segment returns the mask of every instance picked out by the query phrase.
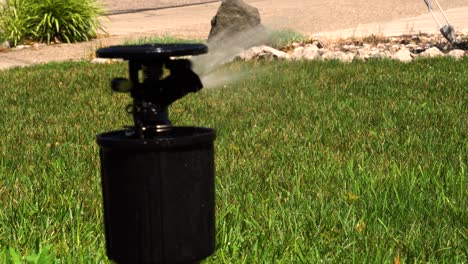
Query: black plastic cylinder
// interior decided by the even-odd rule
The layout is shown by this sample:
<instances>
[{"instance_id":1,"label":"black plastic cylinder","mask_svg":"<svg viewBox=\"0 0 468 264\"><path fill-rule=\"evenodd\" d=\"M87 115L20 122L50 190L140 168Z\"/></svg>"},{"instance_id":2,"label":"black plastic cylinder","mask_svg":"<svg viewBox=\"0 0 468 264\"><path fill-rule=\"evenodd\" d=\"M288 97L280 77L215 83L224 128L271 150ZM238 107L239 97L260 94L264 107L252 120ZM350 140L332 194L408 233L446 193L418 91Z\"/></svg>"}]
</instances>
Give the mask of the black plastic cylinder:
<instances>
[{"instance_id":1,"label":"black plastic cylinder","mask_svg":"<svg viewBox=\"0 0 468 264\"><path fill-rule=\"evenodd\" d=\"M125 131L116 131L97 135L97 141L100 147L102 184L107 255L112 260L118 263L196 263L212 254L215 248L215 235L214 150L215 130L207 128L185 127L174 127L172 130L152 139L140 139L130 135Z\"/></svg>"}]
</instances>

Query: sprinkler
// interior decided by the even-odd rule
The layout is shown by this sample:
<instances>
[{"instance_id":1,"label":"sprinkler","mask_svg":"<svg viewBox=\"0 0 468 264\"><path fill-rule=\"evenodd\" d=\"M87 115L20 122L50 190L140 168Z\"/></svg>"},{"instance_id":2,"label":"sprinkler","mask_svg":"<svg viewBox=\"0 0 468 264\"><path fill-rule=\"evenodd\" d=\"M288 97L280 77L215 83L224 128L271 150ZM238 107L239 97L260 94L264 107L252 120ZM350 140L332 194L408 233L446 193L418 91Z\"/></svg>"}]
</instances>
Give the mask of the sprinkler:
<instances>
[{"instance_id":1,"label":"sprinkler","mask_svg":"<svg viewBox=\"0 0 468 264\"><path fill-rule=\"evenodd\" d=\"M133 101L127 108L127 112L132 115L134 124L124 129L104 133L97 136L97 142L100 146L101 170L107 256L116 263L198 263L212 254L215 246L214 179L214 149L215 131L210 128L173 126L169 118L169 106L189 93L198 92L203 86L199 77L191 69L191 62L185 57L203 54L208 51L206 46L201 44L153 44L136 46L115 46L97 50L97 56L104 58L121 58L129 62L129 78L115 78L111 84L112 91L129 93Z\"/></svg>"},{"instance_id":2,"label":"sprinkler","mask_svg":"<svg viewBox=\"0 0 468 264\"><path fill-rule=\"evenodd\" d=\"M425 3L428 9L432 15L434 19L440 28L440 31L443 36L452 44L454 44L456 40L456 35L454 27L451 25L445 13L437 0L434 0L437 6L444 18L447 24L443 25L442 25L437 18L433 10L432 5L432 0L424 0Z\"/></svg>"},{"instance_id":3,"label":"sprinkler","mask_svg":"<svg viewBox=\"0 0 468 264\"><path fill-rule=\"evenodd\" d=\"M122 58L129 61L129 79L121 78L114 79L111 86L113 91L120 92L130 93L133 99L133 104L126 109L133 115L134 123L134 131L139 138L151 138L155 136L160 132L169 131L172 127L171 123L168 118L168 106L177 100L189 93L199 91L203 86L199 78L191 69L191 62L186 59L172 59L177 56L196 55L206 53L208 48L204 45L198 44L174 44L156 45L129 46L116 46L108 48L104 48L97 51L97 56L104 58Z\"/></svg>"}]
</instances>

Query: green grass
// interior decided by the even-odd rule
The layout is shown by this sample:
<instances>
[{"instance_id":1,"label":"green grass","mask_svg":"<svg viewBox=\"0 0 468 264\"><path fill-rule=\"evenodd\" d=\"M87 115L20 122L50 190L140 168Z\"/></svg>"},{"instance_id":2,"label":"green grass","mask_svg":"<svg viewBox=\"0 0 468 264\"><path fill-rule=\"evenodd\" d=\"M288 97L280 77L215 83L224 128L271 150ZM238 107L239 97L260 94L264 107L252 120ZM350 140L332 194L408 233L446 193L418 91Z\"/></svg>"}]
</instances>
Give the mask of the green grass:
<instances>
[{"instance_id":1,"label":"green grass","mask_svg":"<svg viewBox=\"0 0 468 264\"><path fill-rule=\"evenodd\" d=\"M268 33L268 39L267 44L273 47L278 49L286 47L290 45L295 42L304 42L309 40L311 40L301 33L290 29L280 29L278 30L270 30Z\"/></svg>"},{"instance_id":2,"label":"green grass","mask_svg":"<svg viewBox=\"0 0 468 264\"><path fill-rule=\"evenodd\" d=\"M217 252L206 263L389 263L399 258L402 263L467 263L468 194L466 173L468 60L432 59L406 64L385 60L344 64L336 62L259 62L232 64L222 70L232 72L250 72L244 81L226 84L225 88L206 90L178 101L171 109L171 118L174 124L207 126L217 128L216 153ZM94 135L131 123L123 108L130 101L125 95L110 93L109 82L112 77L126 75L126 64L94 65L86 63L67 63L0 71L0 153L0 249L14 248L20 255L28 256L51 244L50 251L63 263L108 263L105 256L98 151Z\"/></svg>"},{"instance_id":3,"label":"green grass","mask_svg":"<svg viewBox=\"0 0 468 264\"><path fill-rule=\"evenodd\" d=\"M124 42L124 45L135 45L150 44L154 43L163 44L178 44L183 43L181 44L190 43L203 43L207 42L205 40L197 39L185 39L174 37L169 35L165 35L163 36L145 37L134 40L129 40Z\"/></svg>"}]
</instances>

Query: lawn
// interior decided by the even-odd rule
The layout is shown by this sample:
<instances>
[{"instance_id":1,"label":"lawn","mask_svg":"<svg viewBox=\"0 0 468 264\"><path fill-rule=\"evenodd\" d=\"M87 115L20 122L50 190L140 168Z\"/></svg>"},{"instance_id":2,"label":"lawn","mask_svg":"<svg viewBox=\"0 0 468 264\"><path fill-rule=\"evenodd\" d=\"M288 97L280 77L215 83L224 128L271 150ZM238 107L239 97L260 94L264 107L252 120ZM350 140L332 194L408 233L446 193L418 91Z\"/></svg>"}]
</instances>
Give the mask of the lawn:
<instances>
[{"instance_id":1,"label":"lawn","mask_svg":"<svg viewBox=\"0 0 468 264\"><path fill-rule=\"evenodd\" d=\"M386 60L342 64L338 62L265 62L235 63L225 67L221 72L242 72L245 79L227 83L222 87L207 89L176 102L170 110L173 124L216 127L216 168L217 252L205 263L466 263L468 259L468 192L466 175L468 122L468 59L457 61L445 58L417 61L407 64ZM0 251L12 248L22 256L29 256L49 246L58 263L106 263L98 150L94 135L102 132L121 128L132 121L123 109L130 101L126 95L111 93L109 84L112 77L127 75L126 64L96 65L82 62L53 64L0 72Z\"/></svg>"}]
</instances>

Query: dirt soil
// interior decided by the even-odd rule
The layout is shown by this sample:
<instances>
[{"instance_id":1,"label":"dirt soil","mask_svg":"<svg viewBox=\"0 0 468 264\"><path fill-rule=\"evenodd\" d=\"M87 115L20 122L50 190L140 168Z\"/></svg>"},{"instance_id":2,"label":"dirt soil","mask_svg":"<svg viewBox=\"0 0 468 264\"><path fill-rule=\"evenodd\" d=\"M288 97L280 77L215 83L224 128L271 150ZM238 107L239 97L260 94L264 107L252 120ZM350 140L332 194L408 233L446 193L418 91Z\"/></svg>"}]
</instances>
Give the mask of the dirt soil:
<instances>
[{"instance_id":1,"label":"dirt soil","mask_svg":"<svg viewBox=\"0 0 468 264\"><path fill-rule=\"evenodd\" d=\"M157 10L109 16L105 23L108 35L86 43L70 44L60 44L0 52L0 69L15 66L21 66L52 61L79 60L93 58L96 48L120 44L125 40L146 36L163 35L168 34L181 37L203 39L207 37L210 27L210 20L215 14L220 4L220 2L193 6ZM263 23L271 27L287 27L309 34L317 32L329 31L352 28L362 24L374 22L379 23L428 13L427 9L422 0L318 0L314 1L306 0L244 0L248 3L258 8L261 14ZM467 0L438 0L444 9L468 6ZM129 0L106 0L113 3L115 10L128 8Z\"/></svg>"}]
</instances>

